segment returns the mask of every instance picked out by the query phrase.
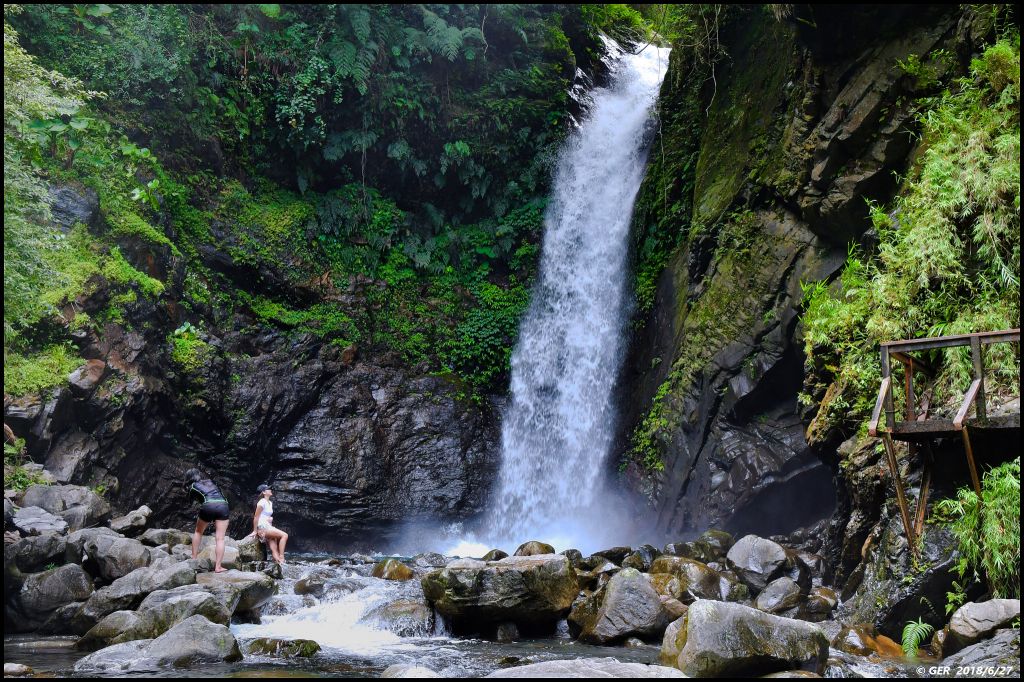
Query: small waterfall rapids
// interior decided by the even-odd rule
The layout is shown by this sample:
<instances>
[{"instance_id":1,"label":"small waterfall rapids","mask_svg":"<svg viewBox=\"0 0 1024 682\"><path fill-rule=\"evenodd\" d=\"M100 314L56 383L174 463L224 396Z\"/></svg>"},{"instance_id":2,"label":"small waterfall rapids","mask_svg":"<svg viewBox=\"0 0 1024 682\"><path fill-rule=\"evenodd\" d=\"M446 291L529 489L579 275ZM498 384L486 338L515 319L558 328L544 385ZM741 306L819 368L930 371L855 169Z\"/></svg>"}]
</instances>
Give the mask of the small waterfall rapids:
<instances>
[{"instance_id":1,"label":"small waterfall rapids","mask_svg":"<svg viewBox=\"0 0 1024 682\"><path fill-rule=\"evenodd\" d=\"M501 469L487 541L510 550L526 539L546 540L559 548L588 546L601 541L609 524L609 509L601 504L605 468L617 418L611 397L624 351L624 329L630 305L627 287L629 234L634 202L644 175L655 101L667 67L667 51L651 45L636 55L625 53L609 40L609 49L619 55L612 63L608 87L593 89L589 114L567 140L558 160L551 201L547 210L539 276L512 360L511 403L503 421Z\"/></svg>"}]
</instances>

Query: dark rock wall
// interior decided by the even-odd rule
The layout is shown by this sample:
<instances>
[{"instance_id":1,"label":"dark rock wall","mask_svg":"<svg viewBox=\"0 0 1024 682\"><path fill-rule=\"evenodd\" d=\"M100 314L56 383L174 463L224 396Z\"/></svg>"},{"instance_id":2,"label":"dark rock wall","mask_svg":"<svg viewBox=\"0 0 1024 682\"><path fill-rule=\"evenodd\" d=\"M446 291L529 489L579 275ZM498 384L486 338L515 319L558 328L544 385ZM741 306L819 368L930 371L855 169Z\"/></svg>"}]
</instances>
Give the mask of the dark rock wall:
<instances>
[{"instance_id":1,"label":"dark rock wall","mask_svg":"<svg viewBox=\"0 0 1024 682\"><path fill-rule=\"evenodd\" d=\"M835 526L882 501L853 482L860 473L839 471L835 449L843 438L836 434L807 444L805 411L799 402L804 362L799 317L803 283L831 278L840 270L851 242L871 248L872 236L866 201L889 201L914 154L914 99L924 93L896 62L945 48L950 56L935 68L963 72L987 29L979 19L953 7L870 6L796 7L795 16L779 21L761 7L737 10L721 28L722 53L711 71L704 59L683 48L675 50L661 97L662 140L654 145L650 170L639 199L635 226L639 271L645 267L645 243L669 244L652 306L638 315L620 391L624 414L620 446L629 461L622 475L627 485L650 499L649 521L668 536L720 526L739 532L788 533L820 523L838 509ZM654 453L664 470L649 466Z\"/></svg>"}]
</instances>

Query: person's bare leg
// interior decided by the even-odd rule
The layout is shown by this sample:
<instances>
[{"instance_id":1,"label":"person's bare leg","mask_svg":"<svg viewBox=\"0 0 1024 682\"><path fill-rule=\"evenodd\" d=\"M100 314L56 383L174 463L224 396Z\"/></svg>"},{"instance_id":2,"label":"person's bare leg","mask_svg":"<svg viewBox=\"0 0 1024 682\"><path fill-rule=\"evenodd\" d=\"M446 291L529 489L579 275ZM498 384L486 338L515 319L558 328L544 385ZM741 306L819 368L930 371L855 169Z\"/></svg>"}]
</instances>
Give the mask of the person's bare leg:
<instances>
[{"instance_id":1,"label":"person's bare leg","mask_svg":"<svg viewBox=\"0 0 1024 682\"><path fill-rule=\"evenodd\" d=\"M281 564L285 563L284 557L286 544L289 537L287 533L282 531L282 536L279 542L279 551L281 558Z\"/></svg>"},{"instance_id":2,"label":"person's bare leg","mask_svg":"<svg viewBox=\"0 0 1024 682\"><path fill-rule=\"evenodd\" d=\"M273 539L268 536L267 539L267 546L270 551L272 559L276 562L280 563L281 559L278 547L278 543L276 539Z\"/></svg>"},{"instance_id":3,"label":"person's bare leg","mask_svg":"<svg viewBox=\"0 0 1024 682\"><path fill-rule=\"evenodd\" d=\"M229 522L228 520L217 520L215 523L216 545L215 554L215 565L214 572L218 573L226 571L222 566L225 544L225 537Z\"/></svg>"},{"instance_id":4,"label":"person's bare leg","mask_svg":"<svg viewBox=\"0 0 1024 682\"><path fill-rule=\"evenodd\" d=\"M273 527L264 530L268 543L270 547L272 542L274 560L282 564L284 560L283 551L283 543L282 539L287 537L285 533Z\"/></svg>"},{"instance_id":5,"label":"person's bare leg","mask_svg":"<svg viewBox=\"0 0 1024 682\"><path fill-rule=\"evenodd\" d=\"M197 519L196 528L192 540L192 556L193 560L197 559L198 553L199 553L203 535L209 523L201 519Z\"/></svg>"}]
</instances>

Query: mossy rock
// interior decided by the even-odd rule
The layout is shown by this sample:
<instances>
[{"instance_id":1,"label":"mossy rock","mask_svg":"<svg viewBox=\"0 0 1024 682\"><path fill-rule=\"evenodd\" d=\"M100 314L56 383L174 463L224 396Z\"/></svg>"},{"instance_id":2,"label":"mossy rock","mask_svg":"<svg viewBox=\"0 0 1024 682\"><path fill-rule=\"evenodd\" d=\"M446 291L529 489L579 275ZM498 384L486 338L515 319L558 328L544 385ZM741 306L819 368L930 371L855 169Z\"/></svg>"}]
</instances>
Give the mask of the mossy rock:
<instances>
[{"instance_id":1,"label":"mossy rock","mask_svg":"<svg viewBox=\"0 0 1024 682\"><path fill-rule=\"evenodd\" d=\"M374 566L371 573L372 577L381 578L385 580L402 581L410 580L415 577L413 570L396 559L387 559L379 562Z\"/></svg>"},{"instance_id":2,"label":"mossy rock","mask_svg":"<svg viewBox=\"0 0 1024 682\"><path fill-rule=\"evenodd\" d=\"M313 640L303 639L285 640L273 638L259 638L247 644L247 653L251 655L263 655L287 658L310 657L318 653L321 649L320 645Z\"/></svg>"}]
</instances>

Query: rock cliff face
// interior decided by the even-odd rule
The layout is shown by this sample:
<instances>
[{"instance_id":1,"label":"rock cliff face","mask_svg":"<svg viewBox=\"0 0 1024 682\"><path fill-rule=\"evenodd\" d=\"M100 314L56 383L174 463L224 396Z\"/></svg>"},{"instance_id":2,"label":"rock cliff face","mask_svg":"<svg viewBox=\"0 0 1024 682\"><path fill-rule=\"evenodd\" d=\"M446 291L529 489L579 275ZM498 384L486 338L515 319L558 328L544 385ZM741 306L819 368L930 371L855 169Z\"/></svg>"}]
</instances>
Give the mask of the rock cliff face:
<instances>
[{"instance_id":1,"label":"rock cliff face","mask_svg":"<svg viewBox=\"0 0 1024 682\"><path fill-rule=\"evenodd\" d=\"M63 482L100 486L117 509L131 509L148 500L159 522L183 528L194 522L195 508L185 495L182 473L197 464L222 486L232 506L232 524L251 526L256 486L267 481L275 489L279 520L305 548L350 545L357 540L369 547L381 547L410 523L458 521L473 517L484 505L497 464L497 432L492 409L462 400L455 385L388 354L324 344L311 336L291 336L253 325L253 320L226 314L201 337L202 362L190 370L172 360L167 336L181 321L173 296L162 306L142 301L130 308L126 321L76 336L87 364L71 376L68 385L43 395L5 401L5 422L26 439L29 454ZM139 248L137 260L174 275L174 260ZM80 310L100 308L106 295L101 281L91 295L75 302ZM207 263L232 263L224 253L209 252Z\"/></svg>"},{"instance_id":2,"label":"rock cliff face","mask_svg":"<svg viewBox=\"0 0 1024 682\"><path fill-rule=\"evenodd\" d=\"M804 368L799 316L803 283L829 279L843 263L850 242L870 248L873 239L866 201L887 201L897 189L896 173L906 170L914 153L913 102L927 87L898 66L916 54L940 75L963 71L988 30L983 20L950 8L921 9L904 6L814 9L795 5L797 15L780 20L761 8L737 11L720 29L721 54L675 50L661 100L662 141L655 142L650 169L638 203L635 227L640 307L621 389L624 413L620 448L632 453L623 478L651 501L658 529L673 534L717 526L740 532L787 533L822 523L837 507L848 516L859 501L878 504L877 495L857 493L845 479L860 473L839 471L835 450L842 438L832 433L808 446L806 413L799 400ZM813 533L812 544L818 545L825 533Z\"/></svg>"}]
</instances>

